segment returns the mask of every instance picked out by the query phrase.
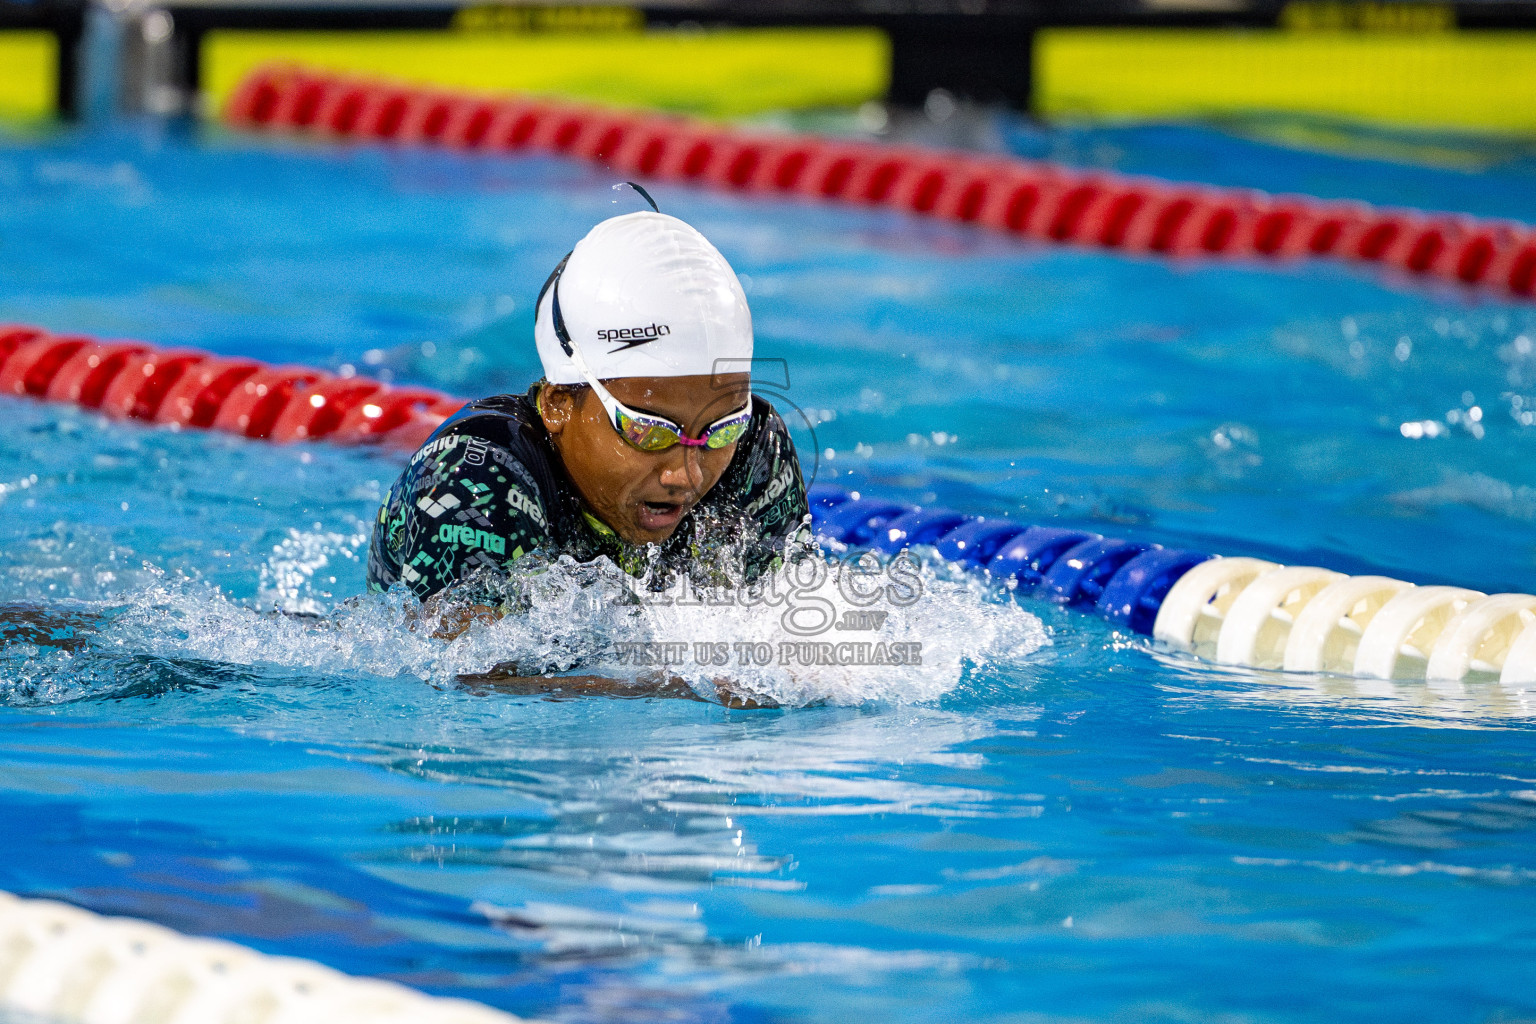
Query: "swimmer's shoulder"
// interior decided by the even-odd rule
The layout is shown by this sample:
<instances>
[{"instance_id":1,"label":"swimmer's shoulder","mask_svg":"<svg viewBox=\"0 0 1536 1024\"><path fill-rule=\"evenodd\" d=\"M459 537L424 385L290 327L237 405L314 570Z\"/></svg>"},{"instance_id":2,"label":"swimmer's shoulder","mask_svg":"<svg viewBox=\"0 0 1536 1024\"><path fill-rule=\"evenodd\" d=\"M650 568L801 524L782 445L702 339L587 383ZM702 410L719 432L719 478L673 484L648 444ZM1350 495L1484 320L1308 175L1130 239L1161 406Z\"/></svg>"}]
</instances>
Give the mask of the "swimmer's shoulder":
<instances>
[{"instance_id":1,"label":"swimmer's shoulder","mask_svg":"<svg viewBox=\"0 0 1536 1024\"><path fill-rule=\"evenodd\" d=\"M496 395L472 401L438 428L412 457L410 467L420 473L465 475L471 479L486 475L504 479L542 507L551 507L558 503L562 488L554 450L534 403L535 386L527 392Z\"/></svg>"},{"instance_id":2,"label":"swimmer's shoulder","mask_svg":"<svg viewBox=\"0 0 1536 1024\"><path fill-rule=\"evenodd\" d=\"M415 463L460 446L476 446L475 441L496 445L521 454L525 448L540 456L548 446L547 434L533 404L530 392L495 395L471 401L441 424L410 460Z\"/></svg>"},{"instance_id":3,"label":"swimmer's shoulder","mask_svg":"<svg viewBox=\"0 0 1536 1024\"><path fill-rule=\"evenodd\" d=\"M797 461L794 444L784 419L768 400L759 395L753 395L753 415L747 431L739 443L737 458L746 461L768 457L776 463L783 461Z\"/></svg>"}]
</instances>

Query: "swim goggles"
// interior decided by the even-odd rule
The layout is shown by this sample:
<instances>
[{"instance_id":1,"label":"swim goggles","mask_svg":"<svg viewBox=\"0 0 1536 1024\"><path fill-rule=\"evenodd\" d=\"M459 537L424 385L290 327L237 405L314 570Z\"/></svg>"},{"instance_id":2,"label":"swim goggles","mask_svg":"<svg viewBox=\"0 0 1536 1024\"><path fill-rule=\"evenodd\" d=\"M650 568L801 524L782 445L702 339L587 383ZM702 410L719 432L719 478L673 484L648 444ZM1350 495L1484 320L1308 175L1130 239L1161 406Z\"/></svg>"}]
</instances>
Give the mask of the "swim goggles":
<instances>
[{"instance_id":1,"label":"swim goggles","mask_svg":"<svg viewBox=\"0 0 1536 1024\"><path fill-rule=\"evenodd\" d=\"M552 320L555 334L563 350L601 402L615 431L632 447L645 452L662 452L679 444L689 447L702 447L714 450L722 449L738 441L750 424L752 409L751 397L742 409L710 424L697 440L686 437L681 426L666 418L635 410L618 401L596 378L577 349L565 325L559 301L559 279L569 259L568 253L553 272L541 292L550 290L552 298Z\"/></svg>"}]
</instances>

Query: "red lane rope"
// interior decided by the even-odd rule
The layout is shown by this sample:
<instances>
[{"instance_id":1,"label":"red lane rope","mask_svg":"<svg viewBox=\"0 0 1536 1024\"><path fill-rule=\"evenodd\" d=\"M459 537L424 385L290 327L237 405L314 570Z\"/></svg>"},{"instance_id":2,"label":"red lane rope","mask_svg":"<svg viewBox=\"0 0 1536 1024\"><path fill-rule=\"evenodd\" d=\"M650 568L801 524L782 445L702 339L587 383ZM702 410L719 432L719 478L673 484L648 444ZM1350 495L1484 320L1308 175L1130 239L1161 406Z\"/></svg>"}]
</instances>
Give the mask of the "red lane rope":
<instances>
[{"instance_id":1,"label":"red lane rope","mask_svg":"<svg viewBox=\"0 0 1536 1024\"><path fill-rule=\"evenodd\" d=\"M1521 224L1226 189L1085 171L1055 164L798 136L760 135L660 114L609 110L544 99L484 97L357 79L286 66L261 68L242 81L223 111L227 123L249 130L300 131L323 137L486 151L535 150L596 162L619 173L693 183L738 192L805 197L887 207L1017 234L1041 241L1095 246L1168 256L1285 259L1329 257L1393 266L1401 271L1524 298L1536 297L1536 232Z\"/></svg>"},{"instance_id":2,"label":"red lane rope","mask_svg":"<svg viewBox=\"0 0 1536 1024\"><path fill-rule=\"evenodd\" d=\"M357 376L344 377L301 367L269 367L251 359L219 357L193 350L164 350L135 341L103 342L80 336L56 336L36 327L0 324L0 395L31 396L100 410L109 417L217 430L278 442L322 439L343 444L373 443L413 451L466 401L427 388L393 387L379 381Z\"/></svg>"}]
</instances>

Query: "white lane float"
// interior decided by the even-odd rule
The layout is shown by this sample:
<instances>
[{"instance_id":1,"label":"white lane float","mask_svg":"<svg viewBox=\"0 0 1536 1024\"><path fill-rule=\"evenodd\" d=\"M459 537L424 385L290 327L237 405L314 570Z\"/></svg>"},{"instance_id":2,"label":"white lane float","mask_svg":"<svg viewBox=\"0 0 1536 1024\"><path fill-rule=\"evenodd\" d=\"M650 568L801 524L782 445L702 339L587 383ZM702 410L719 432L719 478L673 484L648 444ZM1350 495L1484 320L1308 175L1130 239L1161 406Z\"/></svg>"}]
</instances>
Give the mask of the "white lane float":
<instances>
[{"instance_id":1,"label":"white lane float","mask_svg":"<svg viewBox=\"0 0 1536 1024\"><path fill-rule=\"evenodd\" d=\"M1275 563L1248 557L1221 558L1217 557L1197 565L1182 576L1163 600L1153 627L1153 637L1176 649L1210 659L1215 656L1228 612L1242 591L1258 577L1281 567Z\"/></svg>"},{"instance_id":2,"label":"white lane float","mask_svg":"<svg viewBox=\"0 0 1536 1024\"><path fill-rule=\"evenodd\" d=\"M1340 576L1312 597L1297 614L1286 645L1282 667L1285 671L1352 674L1360 639L1375 614L1399 592L1411 588L1411 584L1386 577L1366 575L1354 577Z\"/></svg>"},{"instance_id":3,"label":"white lane float","mask_svg":"<svg viewBox=\"0 0 1536 1024\"><path fill-rule=\"evenodd\" d=\"M1280 668L1283 664L1287 642L1296 616L1316 594L1342 575L1329 570L1304 566L1275 568L1254 578L1234 599L1218 636L1216 659L1220 663L1260 668Z\"/></svg>"},{"instance_id":4,"label":"white lane float","mask_svg":"<svg viewBox=\"0 0 1536 1024\"><path fill-rule=\"evenodd\" d=\"M1288 567L1252 558L1216 558L1194 567L1173 585L1164 599L1153 628L1154 638L1171 648L1230 665L1301 672L1342 674L1368 679L1440 682L1495 681L1518 687L1536 683L1536 595L1488 594L1460 587L1415 585L1382 576L1348 576L1315 567Z\"/></svg>"},{"instance_id":5,"label":"white lane float","mask_svg":"<svg viewBox=\"0 0 1536 1024\"><path fill-rule=\"evenodd\" d=\"M517 1024L522 1019L471 1001L434 997L392 982L353 977L308 960L263 954L231 942L188 936L145 921L101 916L61 902L20 898L0 891L0 1017L22 1017L52 1024Z\"/></svg>"}]
</instances>

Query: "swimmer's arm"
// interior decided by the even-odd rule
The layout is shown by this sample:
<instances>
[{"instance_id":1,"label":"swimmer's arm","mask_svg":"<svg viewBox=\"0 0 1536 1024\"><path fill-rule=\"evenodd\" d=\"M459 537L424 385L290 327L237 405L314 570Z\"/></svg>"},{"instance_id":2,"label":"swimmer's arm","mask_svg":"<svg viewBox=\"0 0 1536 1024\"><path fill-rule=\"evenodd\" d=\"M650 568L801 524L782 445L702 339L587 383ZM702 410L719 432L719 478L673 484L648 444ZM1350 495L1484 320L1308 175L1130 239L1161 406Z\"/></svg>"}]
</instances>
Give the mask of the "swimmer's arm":
<instances>
[{"instance_id":1,"label":"swimmer's arm","mask_svg":"<svg viewBox=\"0 0 1536 1024\"><path fill-rule=\"evenodd\" d=\"M502 693L520 695L544 695L554 698L578 696L604 696L684 699L705 702L706 698L702 697L682 679L657 672L632 680L623 680L591 675L563 676L524 676L501 670L499 666L486 673L459 676L458 681L472 692L479 694ZM732 709L759 709L777 707L775 703L759 696L740 694L734 691L730 680L717 678L714 682L719 704Z\"/></svg>"}]
</instances>

